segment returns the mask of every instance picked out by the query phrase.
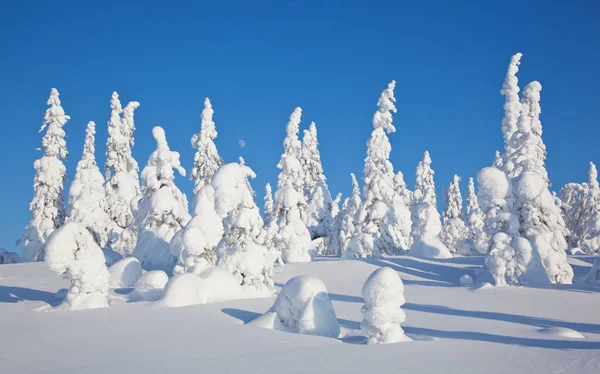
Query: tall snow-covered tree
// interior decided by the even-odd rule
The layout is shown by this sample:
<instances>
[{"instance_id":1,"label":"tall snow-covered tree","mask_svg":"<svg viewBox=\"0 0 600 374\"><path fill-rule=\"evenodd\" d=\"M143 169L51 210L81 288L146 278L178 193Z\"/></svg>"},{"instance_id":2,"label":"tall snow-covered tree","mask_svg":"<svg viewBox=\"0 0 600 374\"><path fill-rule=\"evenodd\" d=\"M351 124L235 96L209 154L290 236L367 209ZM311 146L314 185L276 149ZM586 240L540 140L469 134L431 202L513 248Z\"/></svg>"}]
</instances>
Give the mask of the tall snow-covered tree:
<instances>
[{"instance_id":1,"label":"tall snow-covered tree","mask_svg":"<svg viewBox=\"0 0 600 374\"><path fill-rule=\"evenodd\" d=\"M487 253L488 247L488 241L489 239L487 235L484 231L484 215L479 205L475 191L475 187L473 178L469 178L466 199L465 221L467 232L467 238L471 243L472 248L473 248L480 253Z\"/></svg>"},{"instance_id":2,"label":"tall snow-covered tree","mask_svg":"<svg viewBox=\"0 0 600 374\"><path fill-rule=\"evenodd\" d=\"M260 289L267 289L273 287L272 271L276 256L265 244L266 234L263 228L263 222L258 208L254 201L254 193L248 179L255 177L255 173L242 163L231 163L221 167L214 175L211 183L215 192L215 207L218 214L223 217L224 235L217 247L217 265L226 269L238 278L239 283L243 286L250 286Z\"/></svg>"},{"instance_id":3,"label":"tall snow-covered tree","mask_svg":"<svg viewBox=\"0 0 600 374\"><path fill-rule=\"evenodd\" d=\"M301 145L301 153L300 160L304 173L304 188L305 198L308 200L310 196L310 191L323 175L323 168L321 163L320 154L318 147L317 131L315 122L311 122L308 129L303 131L303 137Z\"/></svg>"},{"instance_id":4,"label":"tall snow-covered tree","mask_svg":"<svg viewBox=\"0 0 600 374\"><path fill-rule=\"evenodd\" d=\"M467 229L465 224L462 219L463 213L462 204L463 202L460 190L459 183L461 179L458 175L455 174L445 194L445 208L443 214L443 226L440 235L441 240L448 248L452 252L456 252L460 251L467 237Z\"/></svg>"},{"instance_id":5,"label":"tall snow-covered tree","mask_svg":"<svg viewBox=\"0 0 600 374\"><path fill-rule=\"evenodd\" d=\"M305 224L306 212L307 207L303 192L304 182L304 175L302 166L299 160L301 153L301 144L298 138L299 125L301 118L301 108L297 107L291 115L286 128L287 135L284 141L284 152L277 166L281 171L278 176L277 189L275 196L275 212L279 225L279 230L275 239L275 246L282 255L283 261L290 263L295 262L307 262L311 260L310 250L311 244L310 234Z\"/></svg>"},{"instance_id":6,"label":"tall snow-covered tree","mask_svg":"<svg viewBox=\"0 0 600 374\"><path fill-rule=\"evenodd\" d=\"M583 235L585 224L584 212L582 203L587 192L587 183L582 184L578 183L568 183L560 190L561 211L565 221L565 225L568 231L566 239L570 248L579 246L580 241Z\"/></svg>"},{"instance_id":7,"label":"tall snow-covered tree","mask_svg":"<svg viewBox=\"0 0 600 374\"><path fill-rule=\"evenodd\" d=\"M587 190L581 202L582 215L584 220L583 224L582 237L580 243L580 247L587 253L592 253L600 251L600 189L598 181L598 175L596 167L594 163L590 162L589 169L589 179L587 185Z\"/></svg>"},{"instance_id":8,"label":"tall snow-covered tree","mask_svg":"<svg viewBox=\"0 0 600 374\"><path fill-rule=\"evenodd\" d=\"M437 208L437 197L435 193L434 172L431 167L432 160L428 151L425 151L423 158L419 163L416 170L416 182L413 194L413 203L417 203L421 200L426 189L430 188L432 193L430 202Z\"/></svg>"},{"instance_id":9,"label":"tall snow-covered tree","mask_svg":"<svg viewBox=\"0 0 600 374\"><path fill-rule=\"evenodd\" d=\"M34 196L30 204L31 218L19 243L23 242L23 257L25 261L44 261L44 245L52 232L64 224L65 217L64 186L66 179L66 168L62 160L67 160L68 154L63 127L70 118L63 110L59 97L59 92L52 87L47 103L50 107L46 111L40 131L47 130L42 139L41 149L44 155L33 163L36 171L34 179Z\"/></svg>"},{"instance_id":10,"label":"tall snow-covered tree","mask_svg":"<svg viewBox=\"0 0 600 374\"><path fill-rule=\"evenodd\" d=\"M204 102L204 109L201 115L201 129L199 133L193 135L191 142L193 148L197 149L194 158L194 165L191 172L191 179L194 183L194 194L198 193L203 186L209 183L212 176L223 162L218 153L214 140L218 136L213 118L214 111L208 97Z\"/></svg>"},{"instance_id":11,"label":"tall snow-covered tree","mask_svg":"<svg viewBox=\"0 0 600 374\"><path fill-rule=\"evenodd\" d=\"M355 175L351 172L352 186L352 193L345 201L342 209L338 216L340 217L339 221L340 223L339 236L341 252L342 256L351 257L351 254L346 256L346 251L348 251L348 244L350 240L355 234L354 219L355 216L361 203L361 198L360 189Z\"/></svg>"},{"instance_id":12,"label":"tall snow-covered tree","mask_svg":"<svg viewBox=\"0 0 600 374\"><path fill-rule=\"evenodd\" d=\"M180 175L185 176L185 171L181 165L179 152L170 151L164 130L158 126L152 129L152 134L157 143L156 149L150 156L147 164L141 173L142 185L142 196L138 203L138 208L136 212L136 224L139 229L138 241L134 254L146 269L154 269L171 270L175 264L175 258L170 254L169 245L175 233L187 224L191 217L188 212L188 204L186 196L175 185L174 168L178 171Z\"/></svg>"},{"instance_id":13,"label":"tall snow-covered tree","mask_svg":"<svg viewBox=\"0 0 600 374\"><path fill-rule=\"evenodd\" d=\"M521 107L519 97L519 92L518 79L516 75L519 69L520 61L523 53L517 53L512 56L506 74L505 79L500 92L505 97L504 110L504 116L502 120L502 130L504 138L505 152L510 152L509 144L513 134L517 129L517 122L520 115ZM510 173L512 164L504 164L504 171ZM497 162L495 161L493 166L498 167Z\"/></svg>"},{"instance_id":14,"label":"tall snow-covered tree","mask_svg":"<svg viewBox=\"0 0 600 374\"><path fill-rule=\"evenodd\" d=\"M133 133L135 129L134 120L134 111L140 105L136 101L130 102L123 110L117 92L113 92L111 100L111 115L108 125L108 132L105 169L106 173L106 180L105 189L109 215L111 219L109 230L108 247L113 250L125 256L131 254L134 249L137 240L135 227L132 228L133 222L132 202L140 193L139 174L139 167L132 155L131 148L134 144Z\"/></svg>"},{"instance_id":15,"label":"tall snow-covered tree","mask_svg":"<svg viewBox=\"0 0 600 374\"><path fill-rule=\"evenodd\" d=\"M394 199L396 195L394 188L394 177L393 166L389 160L391 146L387 134L395 132L396 129L393 124L392 112L396 112L394 92L396 82L392 80L382 92L378 102L378 109L375 113L372 121L374 129L367 144L367 154L365 161L363 180L363 199L355 217L355 233L349 244L349 249L343 254L348 258L378 257L385 253L390 254L398 253L409 246L404 241L400 228L402 224L398 222L394 208Z\"/></svg>"},{"instance_id":16,"label":"tall snow-covered tree","mask_svg":"<svg viewBox=\"0 0 600 374\"><path fill-rule=\"evenodd\" d=\"M106 246L108 239L108 229L110 222L109 210L107 205L104 186L104 179L96 162L95 155L95 123L91 120L87 125L85 141L82 158L78 163L75 177L69 189L69 206L68 220L73 220L79 222L88 229L93 236L95 242L102 248Z\"/></svg>"},{"instance_id":17,"label":"tall snow-covered tree","mask_svg":"<svg viewBox=\"0 0 600 374\"><path fill-rule=\"evenodd\" d=\"M398 226L399 232L402 236L402 240L405 244L407 249L410 245L410 235L412 222L411 219L412 193L407 187L402 172L398 171L394 177L394 187L395 193L393 205L396 218L396 222L398 222Z\"/></svg>"},{"instance_id":18,"label":"tall snow-covered tree","mask_svg":"<svg viewBox=\"0 0 600 374\"><path fill-rule=\"evenodd\" d=\"M556 204L553 196L549 190L549 178L544 164L545 158L545 146L541 138L541 123L539 119L541 111L539 103L540 99L541 83L534 81L525 87L521 104L521 114L517 123L517 129L512 135L510 142L510 150L507 154L507 163L510 171L508 175L512 178L515 200L514 212L519 217L519 231L521 236L529 241L532 253L532 260L528 262L526 273L528 283L545 283L549 282L567 284L572 283L573 271L567 261L566 254L567 244L565 238L567 231L559 208ZM545 269L545 275L540 271L535 270L538 255Z\"/></svg>"}]
</instances>

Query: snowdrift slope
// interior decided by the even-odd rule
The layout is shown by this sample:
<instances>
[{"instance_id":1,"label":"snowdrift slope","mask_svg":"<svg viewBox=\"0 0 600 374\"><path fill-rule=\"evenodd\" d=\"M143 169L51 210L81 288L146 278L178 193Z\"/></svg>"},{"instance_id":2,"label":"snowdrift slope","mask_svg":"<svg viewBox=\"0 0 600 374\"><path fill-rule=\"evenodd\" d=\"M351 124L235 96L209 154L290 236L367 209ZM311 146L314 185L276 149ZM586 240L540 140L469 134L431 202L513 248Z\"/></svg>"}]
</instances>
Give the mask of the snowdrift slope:
<instances>
[{"instance_id":1,"label":"snowdrift slope","mask_svg":"<svg viewBox=\"0 0 600 374\"><path fill-rule=\"evenodd\" d=\"M318 276L327 286L342 329L341 340L294 334L241 325L264 313L273 303L274 298L254 299L179 308L161 308L146 302L126 303L123 289L112 293L112 308L74 312L50 311L49 305L59 304L55 292L67 286L67 281L51 272L43 263L0 265L0 322L2 334L0 341L0 371L8 373L126 373L184 372L307 373L322 372L375 373L596 373L600 372L600 287L579 285L538 288L467 288L458 286L460 275L473 273L483 258L460 258L430 261L405 256L370 262L327 260L285 266L274 278L279 287L294 275L307 274ZM403 307L407 315L404 331L416 341L389 345L367 346L357 332L360 328L362 300L360 293L363 284L372 271L383 264L398 270L404 282L407 302ZM584 278L594 258L581 257L570 259L578 281Z\"/></svg>"}]
</instances>

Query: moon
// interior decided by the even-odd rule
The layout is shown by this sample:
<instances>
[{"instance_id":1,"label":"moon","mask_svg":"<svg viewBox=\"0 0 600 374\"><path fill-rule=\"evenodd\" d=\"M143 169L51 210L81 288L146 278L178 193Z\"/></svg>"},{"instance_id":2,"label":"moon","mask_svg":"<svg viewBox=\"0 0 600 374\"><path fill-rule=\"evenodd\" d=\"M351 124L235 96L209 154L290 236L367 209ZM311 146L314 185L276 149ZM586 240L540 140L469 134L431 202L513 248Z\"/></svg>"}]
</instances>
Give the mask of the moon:
<instances>
[{"instance_id":1,"label":"moon","mask_svg":"<svg viewBox=\"0 0 600 374\"><path fill-rule=\"evenodd\" d=\"M244 148L246 146L246 142L244 140L240 140L239 139L238 144L240 148Z\"/></svg>"}]
</instances>

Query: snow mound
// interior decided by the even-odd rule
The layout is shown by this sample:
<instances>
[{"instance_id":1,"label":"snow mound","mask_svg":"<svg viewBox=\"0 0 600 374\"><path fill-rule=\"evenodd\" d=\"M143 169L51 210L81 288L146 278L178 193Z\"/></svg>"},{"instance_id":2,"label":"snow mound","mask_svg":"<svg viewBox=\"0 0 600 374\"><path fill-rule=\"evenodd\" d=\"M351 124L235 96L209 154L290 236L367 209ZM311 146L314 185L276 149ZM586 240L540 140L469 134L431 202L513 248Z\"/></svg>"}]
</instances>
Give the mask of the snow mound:
<instances>
[{"instance_id":1,"label":"snow mound","mask_svg":"<svg viewBox=\"0 0 600 374\"><path fill-rule=\"evenodd\" d=\"M273 306L268 313L254 321L252 325L302 334L316 335L337 338L340 333L340 326L324 283L314 276L302 275L290 279L282 288ZM274 312L277 318L273 317Z\"/></svg>"},{"instance_id":2,"label":"snow mound","mask_svg":"<svg viewBox=\"0 0 600 374\"><path fill-rule=\"evenodd\" d=\"M461 286L471 287L472 286L474 282L471 276L467 274L465 274L461 276L459 282Z\"/></svg>"},{"instance_id":3,"label":"snow mound","mask_svg":"<svg viewBox=\"0 0 600 374\"><path fill-rule=\"evenodd\" d=\"M155 301L161 299L163 295L164 289L169 280L167 275L164 271L158 270L150 271L143 274L137 280L133 291L130 295L130 300L135 301Z\"/></svg>"},{"instance_id":4,"label":"snow mound","mask_svg":"<svg viewBox=\"0 0 600 374\"><path fill-rule=\"evenodd\" d=\"M581 339L585 339L585 336L579 332L568 328L560 327L547 327L538 330L538 332L546 335L550 335L557 338Z\"/></svg>"},{"instance_id":5,"label":"snow mound","mask_svg":"<svg viewBox=\"0 0 600 374\"><path fill-rule=\"evenodd\" d=\"M205 304L208 300L208 293L204 286L200 277L190 273L183 273L172 277L165 286L163 299L159 301L159 305L166 307L180 307L199 304Z\"/></svg>"},{"instance_id":6,"label":"snow mound","mask_svg":"<svg viewBox=\"0 0 600 374\"><path fill-rule=\"evenodd\" d=\"M404 312L400 307L405 303L404 292L404 286L402 280L394 270L388 267L383 267L373 272L369 277L362 288L362 293L365 303L361 311L364 318L361 324L361 329L366 336L368 344L382 344L399 342L412 340L404 334L400 325L407 318Z\"/></svg>"},{"instance_id":7,"label":"snow mound","mask_svg":"<svg viewBox=\"0 0 600 374\"><path fill-rule=\"evenodd\" d=\"M142 268L138 259L133 257L129 257L118 261L109 268L110 278L110 286L116 288L129 287L133 287L142 274Z\"/></svg>"},{"instance_id":8,"label":"snow mound","mask_svg":"<svg viewBox=\"0 0 600 374\"><path fill-rule=\"evenodd\" d=\"M584 280L584 283L589 284L596 284L600 285L600 258L599 258L597 259L596 259L590 271Z\"/></svg>"},{"instance_id":9,"label":"snow mound","mask_svg":"<svg viewBox=\"0 0 600 374\"><path fill-rule=\"evenodd\" d=\"M429 236L420 236L416 237L414 242L410 248L409 254L416 257L426 259L440 259L453 258L452 254L444 244L440 240L435 237Z\"/></svg>"}]
</instances>

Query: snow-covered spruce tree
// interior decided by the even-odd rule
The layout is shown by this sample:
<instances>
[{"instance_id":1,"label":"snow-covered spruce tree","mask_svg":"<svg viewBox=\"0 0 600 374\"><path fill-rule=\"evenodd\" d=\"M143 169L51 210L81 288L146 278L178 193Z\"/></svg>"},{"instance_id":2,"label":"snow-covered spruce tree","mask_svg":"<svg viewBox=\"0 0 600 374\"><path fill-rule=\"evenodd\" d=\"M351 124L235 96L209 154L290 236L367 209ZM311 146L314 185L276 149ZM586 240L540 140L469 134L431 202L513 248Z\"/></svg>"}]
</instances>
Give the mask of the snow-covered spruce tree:
<instances>
[{"instance_id":1,"label":"snow-covered spruce tree","mask_svg":"<svg viewBox=\"0 0 600 374\"><path fill-rule=\"evenodd\" d=\"M425 190L429 188L433 194L430 199L432 204L437 208L437 197L435 193L434 172L431 167L432 160L431 160L429 152L425 151L423 158L419 163L416 170L416 182L413 194L413 203L419 203L423 196Z\"/></svg>"},{"instance_id":2,"label":"snow-covered spruce tree","mask_svg":"<svg viewBox=\"0 0 600 374\"><path fill-rule=\"evenodd\" d=\"M207 97L204 102L204 109L201 115L201 129L199 133L193 135L191 142L193 148L197 149L194 158L194 165L191 172L191 179L194 183L194 195L205 185L209 184L212 176L223 162L217 151L214 140L218 136L213 118L214 111L210 101Z\"/></svg>"},{"instance_id":3,"label":"snow-covered spruce tree","mask_svg":"<svg viewBox=\"0 0 600 374\"><path fill-rule=\"evenodd\" d=\"M274 214L278 221L279 230L274 240L276 249L282 254L283 261L290 263L297 262L311 262L311 256L309 252L311 248L311 239L310 234L305 224L306 212L307 207L303 192L304 182L304 174L299 158L301 154L301 144L298 138L299 125L301 118L301 108L297 107L291 115L286 128L287 135L284 141L284 152L277 166L281 171L278 176L277 189L275 196L275 207Z\"/></svg>"},{"instance_id":4,"label":"snow-covered spruce tree","mask_svg":"<svg viewBox=\"0 0 600 374\"><path fill-rule=\"evenodd\" d=\"M331 230L328 236L325 245L325 250L324 254L334 256L336 256L340 254L342 250L342 245L340 239L340 235L342 215L339 207L339 203L342 197L342 193L338 193L336 197L330 204L329 208L333 217L332 221Z\"/></svg>"},{"instance_id":5,"label":"snow-covered spruce tree","mask_svg":"<svg viewBox=\"0 0 600 374\"><path fill-rule=\"evenodd\" d=\"M82 224L76 221L69 221L50 235L46 244L46 256L45 260L51 270L61 274L65 273L72 283L61 307L70 310L75 310L109 307L108 292L110 275L105 264L105 258L101 249L96 243L88 229Z\"/></svg>"},{"instance_id":6,"label":"snow-covered spruce tree","mask_svg":"<svg viewBox=\"0 0 600 374\"><path fill-rule=\"evenodd\" d=\"M138 208L136 212L136 224L139 229L138 240L134 253L135 257L139 259L143 267L148 270L171 270L175 264L175 258L170 254L169 245L174 234L187 224L191 217L188 212L188 203L186 197L176 186L174 180L174 168L178 171L180 175L185 176L185 171L179 162L180 154L170 150L166 138L164 130L157 126L152 129L152 134L157 143L156 149L150 156L147 164L142 171L141 175L142 183L142 196L138 203Z\"/></svg>"},{"instance_id":7,"label":"snow-covered spruce tree","mask_svg":"<svg viewBox=\"0 0 600 374\"><path fill-rule=\"evenodd\" d=\"M411 219L412 193L407 187L402 172L398 171L394 177L394 186L395 194L393 202L394 211L398 225L399 234L401 234L403 244L404 242L407 250L410 245L410 235L412 222Z\"/></svg>"},{"instance_id":8,"label":"snow-covered spruce tree","mask_svg":"<svg viewBox=\"0 0 600 374\"><path fill-rule=\"evenodd\" d=\"M442 228L439 213L435 206L435 193L431 187L426 187L422 196L412 205L411 216L412 220L411 233L412 243L410 249L410 254L416 257L425 258L451 258L452 254L448 248L438 238Z\"/></svg>"},{"instance_id":9,"label":"snow-covered spruce tree","mask_svg":"<svg viewBox=\"0 0 600 374\"><path fill-rule=\"evenodd\" d=\"M338 215L340 228L339 229L340 253L344 258L349 256L345 254L348 250L348 244L350 240L354 235L355 231L354 222L354 218L361 203L360 189L355 175L351 172L352 184L352 192L350 196L345 199L342 209Z\"/></svg>"},{"instance_id":10,"label":"snow-covered spruce tree","mask_svg":"<svg viewBox=\"0 0 600 374\"><path fill-rule=\"evenodd\" d=\"M254 192L251 187L248 179L256 176L253 170L241 163L230 163L218 169L211 182L215 192L215 207L218 214L223 217L224 235L217 247L217 265L226 269L234 275L242 286L250 286L260 289L268 289L273 287L272 270L277 255L265 245L266 233L263 228L263 222L258 208L254 201Z\"/></svg>"},{"instance_id":11,"label":"snow-covered spruce tree","mask_svg":"<svg viewBox=\"0 0 600 374\"><path fill-rule=\"evenodd\" d=\"M443 214L443 226L440 235L441 240L448 248L452 252L458 252L462 249L464 242L467 238L467 227L462 219L463 215L462 204L463 203L459 185L461 178L455 174L445 194L445 208Z\"/></svg>"},{"instance_id":12,"label":"snow-covered spruce tree","mask_svg":"<svg viewBox=\"0 0 600 374\"><path fill-rule=\"evenodd\" d=\"M500 153L501 152L497 150L495 154L495 157L493 161L492 166L501 170L503 170L504 165L504 161Z\"/></svg>"},{"instance_id":13,"label":"snow-covered spruce tree","mask_svg":"<svg viewBox=\"0 0 600 374\"><path fill-rule=\"evenodd\" d=\"M69 190L69 207L68 220L73 220L82 223L90 232L93 236L96 243L102 248L106 246L108 239L108 229L110 222L110 217L107 212L109 211L106 201L103 176L98 167L95 157L95 123L91 120L87 125L85 141L82 158L78 163L76 173Z\"/></svg>"},{"instance_id":14,"label":"snow-covered spruce tree","mask_svg":"<svg viewBox=\"0 0 600 374\"><path fill-rule=\"evenodd\" d=\"M584 212L582 203L587 192L588 184L568 183L560 190L561 211L565 221L565 225L568 231L566 239L570 248L578 247L584 231L586 221L584 217Z\"/></svg>"},{"instance_id":15,"label":"snow-covered spruce tree","mask_svg":"<svg viewBox=\"0 0 600 374\"><path fill-rule=\"evenodd\" d=\"M65 219L64 186L66 179L66 168L63 162L68 156L65 138L65 133L62 128L70 118L63 110L59 97L59 92L52 87L47 103L50 107L46 111L40 131L47 130L42 139L42 146L43 156L34 162L36 173L34 179L34 196L30 204L31 218L23 234L18 243L23 243L23 259L28 262L44 260L44 246L49 235L63 224Z\"/></svg>"},{"instance_id":16,"label":"snow-covered spruce tree","mask_svg":"<svg viewBox=\"0 0 600 374\"><path fill-rule=\"evenodd\" d=\"M544 164L545 158L545 146L541 138L542 129L539 117L541 111L539 103L540 99L541 84L534 80L524 88L521 104L521 115L517 123L517 130L512 136L510 143L510 150L507 154L507 163L511 164L509 176L512 180L515 202L514 212L518 216L520 236L528 240L535 257L539 256L547 273L545 277L540 272L534 271L535 261L527 265L527 283L545 283L549 281L553 283L571 284L573 276L573 271L567 260L565 251L567 247L565 236L567 232L560 210L553 196L549 190L549 178Z\"/></svg>"},{"instance_id":17,"label":"snow-covered spruce tree","mask_svg":"<svg viewBox=\"0 0 600 374\"><path fill-rule=\"evenodd\" d=\"M300 161L303 168L304 176L304 189L305 197L308 201L311 190L323 174L323 169L320 158L320 154L318 148L318 144L316 124L312 121L308 129L303 131L303 137L301 145L301 150Z\"/></svg>"},{"instance_id":18,"label":"snow-covered spruce tree","mask_svg":"<svg viewBox=\"0 0 600 374\"><path fill-rule=\"evenodd\" d=\"M378 108L373 117L373 125L374 129L367 144L367 154L365 161L363 180L363 199L355 216L355 233L349 243L349 248L344 254L345 258L379 257L383 254L396 254L408 248L408 243L404 242L401 230L403 223L397 221L398 218L394 209L394 199L396 195L394 188L394 176L393 167L389 159L391 147L387 134L396 130L393 124L392 112L396 113L394 90L396 82L392 80L382 92L377 104Z\"/></svg>"},{"instance_id":19,"label":"snow-covered spruce tree","mask_svg":"<svg viewBox=\"0 0 600 374\"><path fill-rule=\"evenodd\" d=\"M500 93L505 97L504 112L504 116L502 120L502 130L504 138L505 151L506 153L510 152L510 141L514 132L517 130L517 122L520 115L521 107L519 95L518 79L516 75L519 69L520 61L522 55L521 53L517 53L512 56ZM504 158L503 170L509 174L512 170L512 165L508 160L506 154ZM496 160L493 166L498 167Z\"/></svg>"},{"instance_id":20,"label":"snow-covered spruce tree","mask_svg":"<svg viewBox=\"0 0 600 374\"><path fill-rule=\"evenodd\" d=\"M131 148L134 144L133 133L135 129L134 120L134 111L140 104L134 101L127 104L126 108L122 109L117 93L113 92L111 100L111 115L108 125L108 132L105 170L106 174L106 182L105 187L107 203L111 220L109 231L108 248L125 256L133 252L137 238L137 230L133 224L132 200L140 194L139 174L139 167L132 155Z\"/></svg>"},{"instance_id":21,"label":"snow-covered spruce tree","mask_svg":"<svg viewBox=\"0 0 600 374\"><path fill-rule=\"evenodd\" d=\"M598 175L596 167L594 163L590 162L589 173L589 180L587 184L587 190L581 203L584 222L582 223L584 224L580 246L586 253L592 253L600 251L600 189L598 181Z\"/></svg>"},{"instance_id":22,"label":"snow-covered spruce tree","mask_svg":"<svg viewBox=\"0 0 600 374\"><path fill-rule=\"evenodd\" d=\"M469 178L466 199L465 222L467 230L467 239L470 243L470 246L480 253L487 253L489 239L487 235L484 231L484 216L483 212L480 208L477 197L475 193L475 187L473 178Z\"/></svg>"}]
</instances>

